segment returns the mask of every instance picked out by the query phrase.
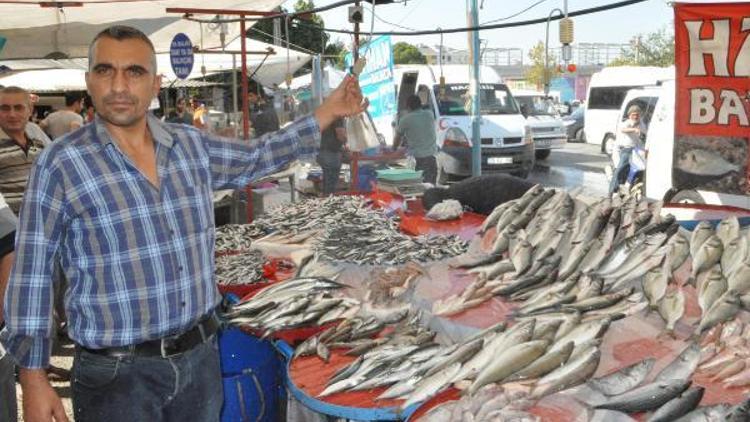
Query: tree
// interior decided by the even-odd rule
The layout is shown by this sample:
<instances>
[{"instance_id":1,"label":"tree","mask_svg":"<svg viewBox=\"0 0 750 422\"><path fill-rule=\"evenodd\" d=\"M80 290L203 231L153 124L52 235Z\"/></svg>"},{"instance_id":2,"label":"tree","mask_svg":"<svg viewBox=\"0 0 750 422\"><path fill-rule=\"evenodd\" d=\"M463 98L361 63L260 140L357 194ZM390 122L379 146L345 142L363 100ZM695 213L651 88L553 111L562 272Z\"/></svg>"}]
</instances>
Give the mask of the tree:
<instances>
[{"instance_id":1,"label":"tree","mask_svg":"<svg viewBox=\"0 0 750 422\"><path fill-rule=\"evenodd\" d=\"M556 59L550 55L548 59L548 65L545 73L545 47L544 42L540 41L529 51L528 56L531 61L531 66L525 75L526 80L530 83L541 89L545 84L550 82L554 78L559 75L558 66Z\"/></svg>"},{"instance_id":2,"label":"tree","mask_svg":"<svg viewBox=\"0 0 750 422\"><path fill-rule=\"evenodd\" d=\"M427 62L426 57L414 46L405 42L398 42L393 46L394 64L426 64Z\"/></svg>"},{"instance_id":3,"label":"tree","mask_svg":"<svg viewBox=\"0 0 750 422\"><path fill-rule=\"evenodd\" d=\"M333 62L334 66L339 69L343 69L345 56L348 52L343 42L339 40L333 43L329 43L326 47L324 52L325 60Z\"/></svg>"},{"instance_id":4,"label":"tree","mask_svg":"<svg viewBox=\"0 0 750 422\"><path fill-rule=\"evenodd\" d=\"M621 57L616 59L609 64L609 66L622 66L626 65L645 66L653 66L666 67L674 64L674 35L671 30L665 28L645 35L640 34L632 38L628 49L623 49Z\"/></svg>"}]
</instances>

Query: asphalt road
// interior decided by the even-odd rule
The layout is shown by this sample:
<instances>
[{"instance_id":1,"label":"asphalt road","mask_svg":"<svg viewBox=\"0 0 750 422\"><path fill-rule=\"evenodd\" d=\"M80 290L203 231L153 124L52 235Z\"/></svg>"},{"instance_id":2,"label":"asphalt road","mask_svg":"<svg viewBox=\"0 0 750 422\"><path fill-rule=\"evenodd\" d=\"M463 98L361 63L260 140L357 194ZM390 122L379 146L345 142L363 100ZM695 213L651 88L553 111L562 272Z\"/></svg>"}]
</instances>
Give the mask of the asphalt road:
<instances>
[{"instance_id":1,"label":"asphalt road","mask_svg":"<svg viewBox=\"0 0 750 422\"><path fill-rule=\"evenodd\" d=\"M535 167L528 179L543 184L544 186L564 188L568 190L580 187L585 195L592 196L606 196L608 189L608 183L603 169L608 162L607 156L601 153L598 145L579 143L569 143L562 149L554 149L546 160L537 160Z\"/></svg>"}]
</instances>

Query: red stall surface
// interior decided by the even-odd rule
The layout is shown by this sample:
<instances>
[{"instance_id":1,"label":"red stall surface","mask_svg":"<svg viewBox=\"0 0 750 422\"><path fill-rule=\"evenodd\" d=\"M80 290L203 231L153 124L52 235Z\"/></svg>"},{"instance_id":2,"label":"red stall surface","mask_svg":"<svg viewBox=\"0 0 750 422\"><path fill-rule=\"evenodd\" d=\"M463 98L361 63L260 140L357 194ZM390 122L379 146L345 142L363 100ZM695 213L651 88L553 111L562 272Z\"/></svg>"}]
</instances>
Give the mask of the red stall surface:
<instances>
[{"instance_id":1,"label":"red stall surface","mask_svg":"<svg viewBox=\"0 0 750 422\"><path fill-rule=\"evenodd\" d=\"M333 349L328 364L316 356L310 356L295 358L289 365L289 375L294 384L308 395L331 404L360 408L381 408L399 406L404 400L388 400L376 401L375 399L388 388L383 387L375 389L355 392L340 392L321 398L317 397L326 387L326 382L332 377L335 372L354 361L356 357L345 355L346 350L338 349Z\"/></svg>"}]
</instances>

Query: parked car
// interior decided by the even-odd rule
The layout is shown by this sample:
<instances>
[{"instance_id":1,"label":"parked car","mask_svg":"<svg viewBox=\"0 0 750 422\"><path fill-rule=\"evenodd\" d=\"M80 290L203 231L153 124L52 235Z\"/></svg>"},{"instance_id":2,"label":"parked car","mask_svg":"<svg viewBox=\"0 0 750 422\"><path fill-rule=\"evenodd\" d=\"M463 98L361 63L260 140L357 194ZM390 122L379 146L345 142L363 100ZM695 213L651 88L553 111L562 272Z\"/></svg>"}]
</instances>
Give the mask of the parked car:
<instances>
[{"instance_id":1,"label":"parked car","mask_svg":"<svg viewBox=\"0 0 750 422\"><path fill-rule=\"evenodd\" d=\"M585 114L585 107L578 107L569 115L562 117L563 124L566 130L569 143L570 142L585 142L584 120Z\"/></svg>"},{"instance_id":2,"label":"parked car","mask_svg":"<svg viewBox=\"0 0 750 422\"><path fill-rule=\"evenodd\" d=\"M543 160L549 157L552 149L564 148L567 138L563 124L556 110L553 99L541 92L525 90L513 90L513 96L519 105L529 127L531 131L535 146L535 155L537 159Z\"/></svg>"}]
</instances>

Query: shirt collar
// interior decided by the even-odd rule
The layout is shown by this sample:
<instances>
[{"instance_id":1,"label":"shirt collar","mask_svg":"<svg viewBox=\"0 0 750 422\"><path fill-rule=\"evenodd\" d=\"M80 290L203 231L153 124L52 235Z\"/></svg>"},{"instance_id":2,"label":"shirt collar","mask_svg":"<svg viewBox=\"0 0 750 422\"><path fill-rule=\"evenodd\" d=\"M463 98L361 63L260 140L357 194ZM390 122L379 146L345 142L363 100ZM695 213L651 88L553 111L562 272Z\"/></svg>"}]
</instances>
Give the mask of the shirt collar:
<instances>
[{"instance_id":1,"label":"shirt collar","mask_svg":"<svg viewBox=\"0 0 750 422\"><path fill-rule=\"evenodd\" d=\"M27 123L25 127L24 131L27 141L27 147L39 145L44 145L45 143L43 139L39 139L33 129L30 127L32 123ZM0 139L14 140L10 136L5 133L1 128L0 130Z\"/></svg>"},{"instance_id":2,"label":"shirt collar","mask_svg":"<svg viewBox=\"0 0 750 422\"><path fill-rule=\"evenodd\" d=\"M168 148L172 147L174 143L173 137L168 132L165 128L163 123L150 113L147 113L147 124L152 137L154 141L159 143ZM109 133L101 117L97 114L95 115L94 126L96 131L97 137L104 146L115 143L112 137Z\"/></svg>"}]
</instances>

